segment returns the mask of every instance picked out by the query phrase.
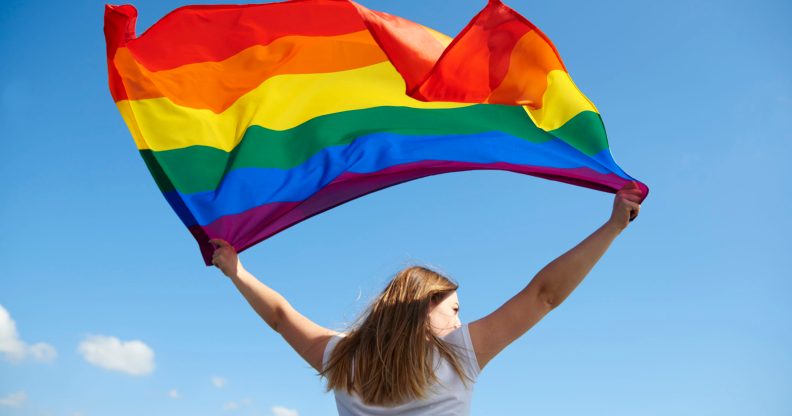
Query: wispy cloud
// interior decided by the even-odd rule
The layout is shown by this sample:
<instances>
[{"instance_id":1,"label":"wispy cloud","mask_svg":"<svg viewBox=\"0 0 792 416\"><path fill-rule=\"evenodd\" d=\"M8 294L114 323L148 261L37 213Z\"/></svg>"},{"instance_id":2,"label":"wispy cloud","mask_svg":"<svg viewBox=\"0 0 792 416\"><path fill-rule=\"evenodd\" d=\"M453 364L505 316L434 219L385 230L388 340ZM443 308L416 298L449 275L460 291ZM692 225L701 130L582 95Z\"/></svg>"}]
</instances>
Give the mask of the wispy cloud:
<instances>
[{"instance_id":1,"label":"wispy cloud","mask_svg":"<svg viewBox=\"0 0 792 416\"><path fill-rule=\"evenodd\" d=\"M299 416L298 410L294 409L290 409L285 407L279 406L275 406L271 408L271 409L273 416Z\"/></svg>"},{"instance_id":2,"label":"wispy cloud","mask_svg":"<svg viewBox=\"0 0 792 416\"><path fill-rule=\"evenodd\" d=\"M36 361L45 362L50 362L54 360L57 355L55 348L46 343L37 343L29 345L21 339L18 333L15 322L11 317L10 313L0 304L0 352L4 355L5 359L11 362L20 362L28 358Z\"/></svg>"},{"instance_id":3,"label":"wispy cloud","mask_svg":"<svg viewBox=\"0 0 792 416\"><path fill-rule=\"evenodd\" d=\"M223 405L223 410L228 411L232 411L240 409L244 407L250 406L253 400L246 398L238 401L229 401Z\"/></svg>"},{"instance_id":4,"label":"wispy cloud","mask_svg":"<svg viewBox=\"0 0 792 416\"><path fill-rule=\"evenodd\" d=\"M19 391L21 392L16 392L9 395L0 399L0 405L10 407L19 407L27 400L27 396L25 392Z\"/></svg>"},{"instance_id":5,"label":"wispy cloud","mask_svg":"<svg viewBox=\"0 0 792 416\"><path fill-rule=\"evenodd\" d=\"M176 389L172 389L168 392L168 396L173 399L181 399L181 395L179 393Z\"/></svg>"},{"instance_id":6,"label":"wispy cloud","mask_svg":"<svg viewBox=\"0 0 792 416\"><path fill-rule=\"evenodd\" d=\"M227 380L225 378L218 376L213 376L211 379L212 383L218 388L222 388L227 384Z\"/></svg>"},{"instance_id":7,"label":"wispy cloud","mask_svg":"<svg viewBox=\"0 0 792 416\"><path fill-rule=\"evenodd\" d=\"M78 350L86 361L94 365L109 370L123 372L134 376L150 374L154 369L154 351L147 345L140 340L122 341L115 337L99 335L90 335L79 344Z\"/></svg>"}]
</instances>

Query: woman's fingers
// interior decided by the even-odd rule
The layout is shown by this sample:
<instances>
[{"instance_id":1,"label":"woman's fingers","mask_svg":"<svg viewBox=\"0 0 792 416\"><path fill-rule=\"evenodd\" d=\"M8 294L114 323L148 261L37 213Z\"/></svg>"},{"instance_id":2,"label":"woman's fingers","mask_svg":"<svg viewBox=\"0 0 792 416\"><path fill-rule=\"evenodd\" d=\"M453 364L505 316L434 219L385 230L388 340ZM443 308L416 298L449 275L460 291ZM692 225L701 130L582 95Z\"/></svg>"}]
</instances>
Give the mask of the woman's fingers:
<instances>
[{"instance_id":1,"label":"woman's fingers","mask_svg":"<svg viewBox=\"0 0 792 416\"><path fill-rule=\"evenodd\" d=\"M236 250L231 244L224 240L220 239L212 239L208 242L212 244L213 244L215 248L215 253L219 250L226 251L230 251L236 254ZM227 250L222 250L225 249Z\"/></svg>"},{"instance_id":2,"label":"woman's fingers","mask_svg":"<svg viewBox=\"0 0 792 416\"><path fill-rule=\"evenodd\" d=\"M643 191L640 189L635 181L630 181L621 187L617 192L617 194L634 195L639 196L643 196Z\"/></svg>"},{"instance_id":3,"label":"woman's fingers","mask_svg":"<svg viewBox=\"0 0 792 416\"><path fill-rule=\"evenodd\" d=\"M634 194L639 196L643 196L643 191L638 187L637 182L633 181L631 181L622 186L622 188L616 193L625 193Z\"/></svg>"},{"instance_id":4,"label":"woman's fingers","mask_svg":"<svg viewBox=\"0 0 792 416\"><path fill-rule=\"evenodd\" d=\"M212 254L212 264L225 273L227 273L232 264L238 263L236 249L229 243L222 239L210 239L209 241L215 248Z\"/></svg>"},{"instance_id":5,"label":"woman's fingers","mask_svg":"<svg viewBox=\"0 0 792 416\"><path fill-rule=\"evenodd\" d=\"M640 203L641 201L641 197L636 195L626 194L628 195L623 195L622 197L624 200L636 203Z\"/></svg>"},{"instance_id":6,"label":"woman's fingers","mask_svg":"<svg viewBox=\"0 0 792 416\"><path fill-rule=\"evenodd\" d=\"M216 249L218 248L225 247L230 245L229 243L222 239L210 239L208 242L213 245L214 245Z\"/></svg>"},{"instance_id":7,"label":"woman's fingers","mask_svg":"<svg viewBox=\"0 0 792 416\"><path fill-rule=\"evenodd\" d=\"M640 206L637 202L626 201L626 204L630 207L631 213L630 218L633 219L637 216L640 210Z\"/></svg>"},{"instance_id":8,"label":"woman's fingers","mask_svg":"<svg viewBox=\"0 0 792 416\"><path fill-rule=\"evenodd\" d=\"M625 186L621 188L618 192L619 193L627 193L640 195L644 194L640 188L630 187L626 185Z\"/></svg>"},{"instance_id":9,"label":"woman's fingers","mask_svg":"<svg viewBox=\"0 0 792 416\"><path fill-rule=\"evenodd\" d=\"M644 193L639 187L637 182L633 181L629 181L622 186L616 193L614 200L613 211L611 215L611 219L621 226L626 227L628 223L636 218L640 210L640 204L644 198Z\"/></svg>"},{"instance_id":10,"label":"woman's fingers","mask_svg":"<svg viewBox=\"0 0 792 416\"><path fill-rule=\"evenodd\" d=\"M222 259L224 251L224 247L219 244L217 244L212 256L212 264L213 264L218 267ZM209 241L212 242L212 240Z\"/></svg>"}]
</instances>

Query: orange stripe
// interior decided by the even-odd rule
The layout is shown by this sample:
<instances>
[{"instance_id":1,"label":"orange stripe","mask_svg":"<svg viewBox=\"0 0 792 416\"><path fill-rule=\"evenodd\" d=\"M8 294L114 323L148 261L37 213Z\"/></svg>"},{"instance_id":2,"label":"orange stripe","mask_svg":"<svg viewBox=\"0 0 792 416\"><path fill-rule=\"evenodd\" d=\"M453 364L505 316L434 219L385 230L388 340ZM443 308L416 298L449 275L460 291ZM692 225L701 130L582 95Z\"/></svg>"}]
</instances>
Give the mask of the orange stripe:
<instances>
[{"instance_id":1,"label":"orange stripe","mask_svg":"<svg viewBox=\"0 0 792 416\"><path fill-rule=\"evenodd\" d=\"M509 62L509 67L503 80L490 94L485 102L492 103L517 103L535 109L542 107L542 101L547 85L547 78L549 73L554 70L566 71L563 64L550 44L535 30L531 30L520 38L512 51Z\"/></svg>"},{"instance_id":2,"label":"orange stripe","mask_svg":"<svg viewBox=\"0 0 792 416\"><path fill-rule=\"evenodd\" d=\"M285 74L329 73L358 68L386 61L386 57L368 31L364 30L348 34L328 37L300 36L288 36L280 38L266 46L258 45L246 49L220 62L204 62L184 65L173 69L152 72L136 61L132 52L123 46L117 50L114 60L123 80L129 99L133 100L166 97L176 104L192 108L208 109L216 113L223 112L240 97L253 89L269 78Z\"/></svg>"}]
</instances>

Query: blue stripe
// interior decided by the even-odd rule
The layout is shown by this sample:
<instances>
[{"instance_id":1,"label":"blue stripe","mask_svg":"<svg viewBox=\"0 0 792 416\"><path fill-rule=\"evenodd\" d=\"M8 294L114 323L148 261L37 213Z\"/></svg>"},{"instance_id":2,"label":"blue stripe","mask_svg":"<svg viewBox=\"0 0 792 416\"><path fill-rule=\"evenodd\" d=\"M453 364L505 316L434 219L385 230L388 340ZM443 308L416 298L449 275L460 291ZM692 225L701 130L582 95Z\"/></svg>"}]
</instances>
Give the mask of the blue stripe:
<instances>
[{"instance_id":1,"label":"blue stripe","mask_svg":"<svg viewBox=\"0 0 792 416\"><path fill-rule=\"evenodd\" d=\"M362 136L347 145L328 147L317 153L300 165L290 169L264 168L240 168L229 172L216 190L187 194L172 191L165 193L165 197L188 228L196 224L207 225L223 216L237 214L262 205L277 202L291 202L305 200L346 171L356 173L372 173L395 165L426 160L438 160L477 163L492 163L503 162L521 165L560 168L577 168L586 167L603 174L613 173L629 178L615 163L607 149L592 157L581 152L563 141L556 139L541 143L535 143L500 132L487 132L470 135L408 136L390 133L378 133Z\"/></svg>"}]
</instances>

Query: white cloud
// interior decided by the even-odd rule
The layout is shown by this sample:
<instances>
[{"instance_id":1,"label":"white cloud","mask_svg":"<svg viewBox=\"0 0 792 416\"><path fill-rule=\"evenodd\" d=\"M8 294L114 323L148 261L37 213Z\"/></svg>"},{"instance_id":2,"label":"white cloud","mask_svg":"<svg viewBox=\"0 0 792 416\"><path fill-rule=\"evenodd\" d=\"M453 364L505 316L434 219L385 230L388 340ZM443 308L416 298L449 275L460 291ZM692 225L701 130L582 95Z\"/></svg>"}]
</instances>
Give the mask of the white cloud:
<instances>
[{"instance_id":1,"label":"white cloud","mask_svg":"<svg viewBox=\"0 0 792 416\"><path fill-rule=\"evenodd\" d=\"M123 372L134 376L149 374L154 370L154 353L152 349L140 340L122 341L115 337L98 335L90 335L80 343L78 349L86 361L97 366L110 370Z\"/></svg>"},{"instance_id":2,"label":"white cloud","mask_svg":"<svg viewBox=\"0 0 792 416\"><path fill-rule=\"evenodd\" d=\"M27 343L20 339L15 322L11 317L8 311L0 304L0 352L5 356L6 360L13 362L18 362L22 361L28 357L36 361L45 362L50 362L54 360L57 355L55 348L48 344L44 343L38 343L28 346Z\"/></svg>"},{"instance_id":3,"label":"white cloud","mask_svg":"<svg viewBox=\"0 0 792 416\"><path fill-rule=\"evenodd\" d=\"M274 416L299 416L299 414L297 410L284 407L280 406L275 406L271 408L273 415Z\"/></svg>"},{"instance_id":4,"label":"white cloud","mask_svg":"<svg viewBox=\"0 0 792 416\"><path fill-rule=\"evenodd\" d=\"M49 362L53 361L57 354L56 350L50 345L46 343L37 343L32 345L28 349L29 354L36 360L43 362Z\"/></svg>"},{"instance_id":5,"label":"white cloud","mask_svg":"<svg viewBox=\"0 0 792 416\"><path fill-rule=\"evenodd\" d=\"M9 395L0 399L0 405L4 406L13 407L19 407L27 400L27 396L25 392L17 392Z\"/></svg>"},{"instance_id":6,"label":"white cloud","mask_svg":"<svg viewBox=\"0 0 792 416\"><path fill-rule=\"evenodd\" d=\"M218 388L222 388L227 384L227 380L225 378L218 376L213 376L211 379L212 383Z\"/></svg>"},{"instance_id":7,"label":"white cloud","mask_svg":"<svg viewBox=\"0 0 792 416\"><path fill-rule=\"evenodd\" d=\"M180 399L181 397L179 393L176 389L173 389L168 392L168 396L174 399Z\"/></svg>"},{"instance_id":8,"label":"white cloud","mask_svg":"<svg viewBox=\"0 0 792 416\"><path fill-rule=\"evenodd\" d=\"M224 404L223 409L227 411L232 411L240 409L244 407L249 407L253 401L249 398L245 398L238 401L231 401Z\"/></svg>"}]
</instances>

